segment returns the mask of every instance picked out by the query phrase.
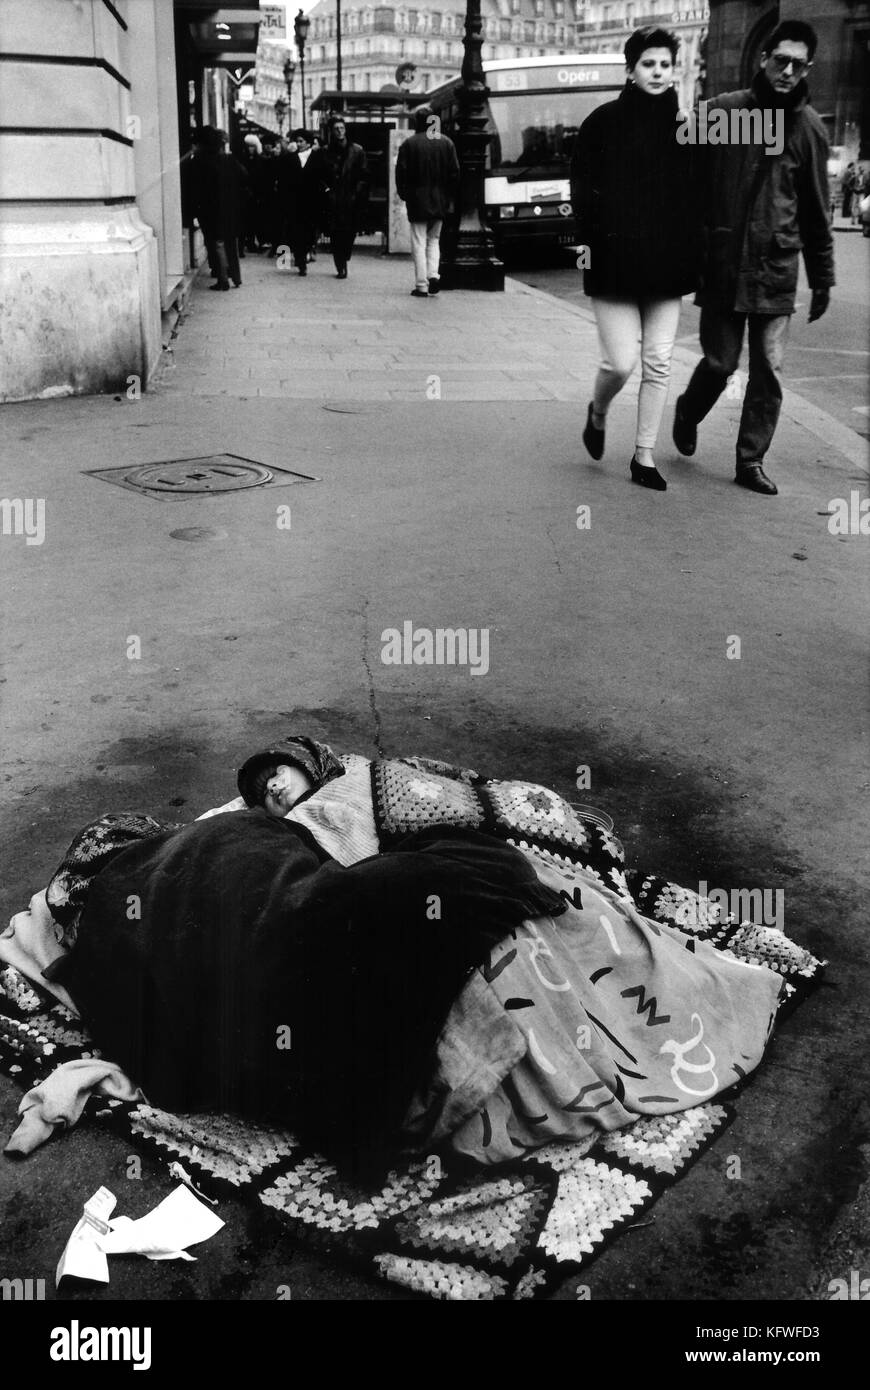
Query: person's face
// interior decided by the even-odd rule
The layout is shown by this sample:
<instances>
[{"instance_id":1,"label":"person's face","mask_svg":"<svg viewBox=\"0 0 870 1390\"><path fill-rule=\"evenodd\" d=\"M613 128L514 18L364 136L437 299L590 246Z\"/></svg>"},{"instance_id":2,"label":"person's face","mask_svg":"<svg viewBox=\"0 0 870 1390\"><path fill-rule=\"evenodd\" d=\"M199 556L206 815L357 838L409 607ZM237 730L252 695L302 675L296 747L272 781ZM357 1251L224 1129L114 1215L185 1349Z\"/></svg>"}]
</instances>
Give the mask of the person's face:
<instances>
[{"instance_id":1,"label":"person's face","mask_svg":"<svg viewBox=\"0 0 870 1390\"><path fill-rule=\"evenodd\" d=\"M763 54L762 68L768 81L775 91L784 95L792 91L806 74L811 66L809 59L809 51L805 43L793 40L781 40L771 54Z\"/></svg>"},{"instance_id":2,"label":"person's face","mask_svg":"<svg viewBox=\"0 0 870 1390\"><path fill-rule=\"evenodd\" d=\"M30 900L28 909L15 915L11 918L8 926L2 934L5 938L15 936L16 928L31 925L42 928L54 925L54 920L48 908L46 900L46 891L42 890L34 895Z\"/></svg>"},{"instance_id":3,"label":"person's face","mask_svg":"<svg viewBox=\"0 0 870 1390\"><path fill-rule=\"evenodd\" d=\"M309 147L308 140L304 137L298 137L296 144L296 149L298 153L305 152Z\"/></svg>"},{"instance_id":4,"label":"person's face","mask_svg":"<svg viewBox=\"0 0 870 1390\"><path fill-rule=\"evenodd\" d=\"M673 61L669 48L651 48L643 51L630 74L635 84L640 90L650 94L657 95L663 92L673 83Z\"/></svg>"},{"instance_id":5,"label":"person's face","mask_svg":"<svg viewBox=\"0 0 870 1390\"><path fill-rule=\"evenodd\" d=\"M333 137L335 141L341 143L345 141L346 137L346 129L344 121L335 121L333 128Z\"/></svg>"},{"instance_id":6,"label":"person's face","mask_svg":"<svg viewBox=\"0 0 870 1390\"><path fill-rule=\"evenodd\" d=\"M268 781L264 805L268 814L278 818L284 817L304 794L313 788L313 783L307 773L297 766L279 765Z\"/></svg>"}]
</instances>

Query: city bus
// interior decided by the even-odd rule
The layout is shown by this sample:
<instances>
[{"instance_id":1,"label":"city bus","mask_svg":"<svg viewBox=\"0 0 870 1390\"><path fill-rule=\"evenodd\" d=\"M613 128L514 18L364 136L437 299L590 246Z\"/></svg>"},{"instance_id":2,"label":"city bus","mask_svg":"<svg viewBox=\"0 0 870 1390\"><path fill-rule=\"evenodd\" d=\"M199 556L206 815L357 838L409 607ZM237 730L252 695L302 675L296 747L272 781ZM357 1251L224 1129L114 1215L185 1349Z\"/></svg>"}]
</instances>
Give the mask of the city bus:
<instances>
[{"instance_id":1,"label":"city bus","mask_svg":"<svg viewBox=\"0 0 870 1390\"><path fill-rule=\"evenodd\" d=\"M576 245L577 237L570 200L569 168L574 139L585 118L599 105L618 96L625 83L625 60L620 54L608 53L484 61L483 67L489 94L487 106L490 133L485 180L485 214L500 253L531 245L552 247ZM445 134L455 139L459 108L456 94L462 79L458 77L432 90L428 100Z\"/></svg>"}]
</instances>

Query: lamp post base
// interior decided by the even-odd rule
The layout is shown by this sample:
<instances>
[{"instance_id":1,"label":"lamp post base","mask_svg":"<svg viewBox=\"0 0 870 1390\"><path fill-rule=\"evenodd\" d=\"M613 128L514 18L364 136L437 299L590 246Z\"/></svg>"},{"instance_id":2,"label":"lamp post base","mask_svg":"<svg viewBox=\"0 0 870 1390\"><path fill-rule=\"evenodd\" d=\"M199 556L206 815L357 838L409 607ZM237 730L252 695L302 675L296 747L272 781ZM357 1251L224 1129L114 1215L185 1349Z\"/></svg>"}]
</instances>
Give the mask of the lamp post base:
<instances>
[{"instance_id":1,"label":"lamp post base","mask_svg":"<svg viewBox=\"0 0 870 1390\"><path fill-rule=\"evenodd\" d=\"M459 290L505 291L505 265L493 255L478 257L471 256L459 257L447 263L442 263L440 270L440 287L442 291Z\"/></svg>"}]
</instances>

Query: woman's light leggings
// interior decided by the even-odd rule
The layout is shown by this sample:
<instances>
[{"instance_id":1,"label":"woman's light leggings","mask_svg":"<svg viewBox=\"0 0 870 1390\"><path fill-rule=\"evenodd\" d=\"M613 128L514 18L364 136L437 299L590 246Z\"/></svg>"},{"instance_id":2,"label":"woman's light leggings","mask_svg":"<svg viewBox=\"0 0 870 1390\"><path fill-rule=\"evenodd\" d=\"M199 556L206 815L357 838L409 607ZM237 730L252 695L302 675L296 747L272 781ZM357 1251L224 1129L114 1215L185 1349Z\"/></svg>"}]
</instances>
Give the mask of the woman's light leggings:
<instances>
[{"instance_id":1,"label":"woman's light leggings","mask_svg":"<svg viewBox=\"0 0 870 1390\"><path fill-rule=\"evenodd\" d=\"M622 300L610 298L593 298L602 359L594 387L593 408L597 415L604 416L611 402L630 376L640 355L642 364L642 379L639 392L636 447L654 449L666 402L672 351L676 335L681 304L681 299L660 299Z\"/></svg>"}]
</instances>

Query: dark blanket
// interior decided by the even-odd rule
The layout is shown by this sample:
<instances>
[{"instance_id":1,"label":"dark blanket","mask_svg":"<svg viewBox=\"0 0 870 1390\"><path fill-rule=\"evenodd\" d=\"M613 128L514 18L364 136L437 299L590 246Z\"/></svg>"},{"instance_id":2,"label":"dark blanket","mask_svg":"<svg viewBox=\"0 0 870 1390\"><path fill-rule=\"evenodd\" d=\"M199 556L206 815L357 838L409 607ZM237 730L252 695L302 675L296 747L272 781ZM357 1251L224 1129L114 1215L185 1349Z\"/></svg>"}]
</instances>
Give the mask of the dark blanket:
<instances>
[{"instance_id":1,"label":"dark blanket","mask_svg":"<svg viewBox=\"0 0 870 1390\"><path fill-rule=\"evenodd\" d=\"M414 1088L426 1073L435 1039L468 972L486 958L488 949L526 917L558 913L564 907L518 852L483 835L438 830L410 836L389 852L344 869L319 851L300 829L257 810L223 815L160 834L123 850L95 877L80 923L77 943L59 974L104 1055L121 1065L153 1104L172 1110L227 1110L252 1117L280 1119L334 1154L377 1145L397 1131Z\"/></svg>"}]
</instances>

